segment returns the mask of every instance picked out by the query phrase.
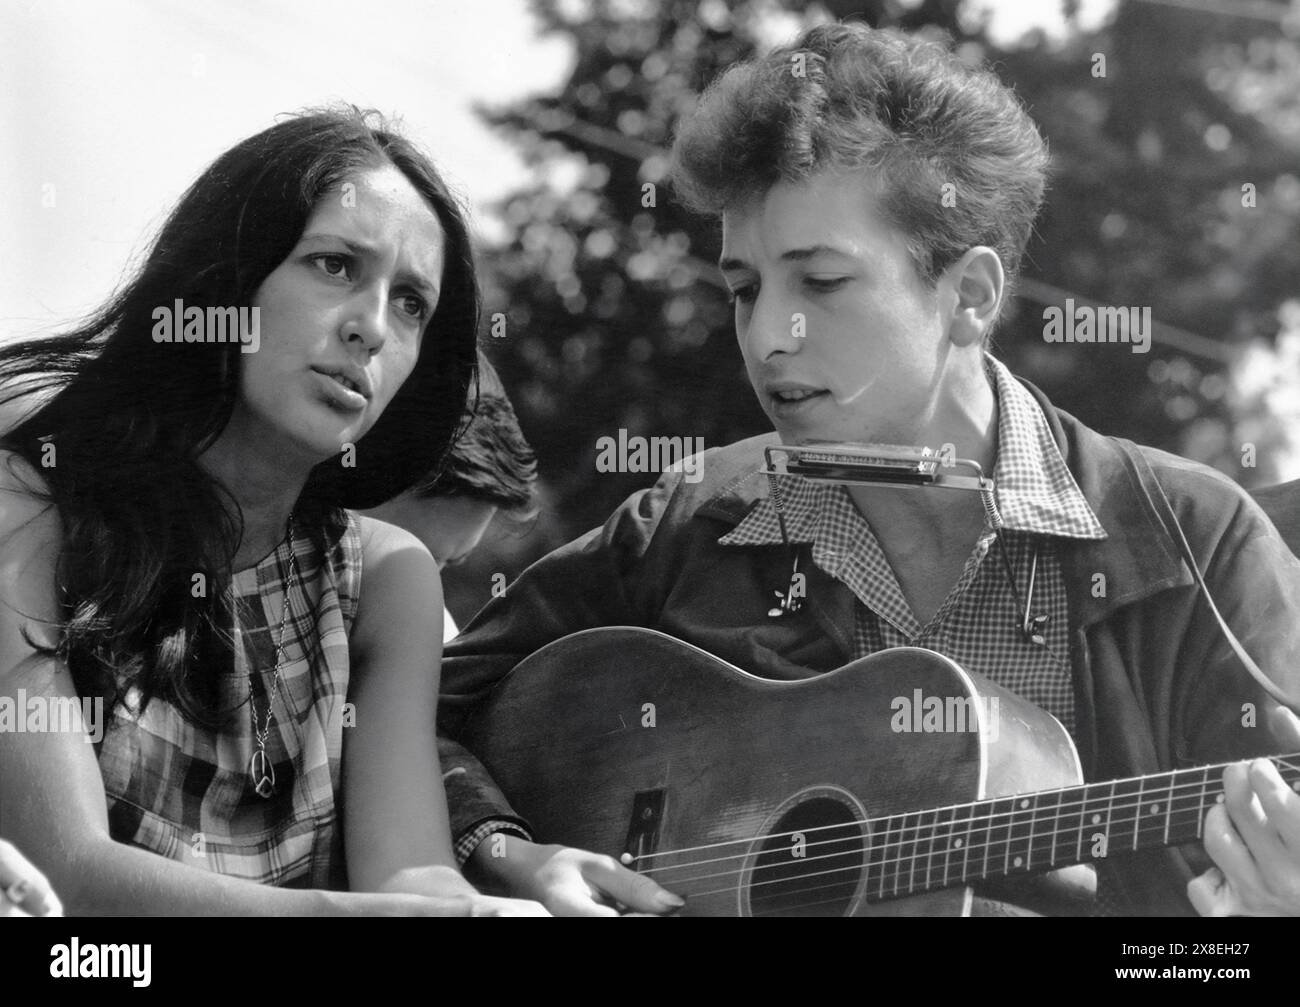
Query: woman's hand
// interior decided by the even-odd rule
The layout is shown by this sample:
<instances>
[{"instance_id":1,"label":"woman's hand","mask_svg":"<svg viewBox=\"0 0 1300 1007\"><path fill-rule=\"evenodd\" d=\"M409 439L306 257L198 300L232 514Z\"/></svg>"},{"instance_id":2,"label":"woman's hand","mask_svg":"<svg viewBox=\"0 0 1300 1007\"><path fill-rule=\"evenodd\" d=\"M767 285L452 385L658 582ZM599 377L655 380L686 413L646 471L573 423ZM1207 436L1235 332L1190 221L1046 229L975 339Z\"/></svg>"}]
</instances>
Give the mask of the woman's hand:
<instances>
[{"instance_id":1,"label":"woman's hand","mask_svg":"<svg viewBox=\"0 0 1300 1007\"><path fill-rule=\"evenodd\" d=\"M538 902L517 899L493 897L472 892L467 894L429 896L405 893L343 894L338 909L339 914L366 916L480 917L527 916L551 916Z\"/></svg>"},{"instance_id":2,"label":"woman's hand","mask_svg":"<svg viewBox=\"0 0 1300 1007\"><path fill-rule=\"evenodd\" d=\"M415 900L404 905L415 915L474 917L521 916L551 916L539 902L522 899L492 897L481 894L455 869L444 865L404 868L396 872L379 887L380 894L402 897L413 896Z\"/></svg>"},{"instance_id":3,"label":"woman's hand","mask_svg":"<svg viewBox=\"0 0 1300 1007\"><path fill-rule=\"evenodd\" d=\"M12 843L0 838L0 917L29 917L40 916L61 917L63 913L61 904L44 875L22 855Z\"/></svg>"},{"instance_id":4,"label":"woman's hand","mask_svg":"<svg viewBox=\"0 0 1300 1007\"><path fill-rule=\"evenodd\" d=\"M621 906L625 912L659 915L670 913L684 906L683 900L662 888L647 876L635 873L609 857L582 850L556 845L540 845L503 833L482 842L471 857L471 862L480 873L514 894L535 900L556 916L619 916Z\"/></svg>"}]
</instances>

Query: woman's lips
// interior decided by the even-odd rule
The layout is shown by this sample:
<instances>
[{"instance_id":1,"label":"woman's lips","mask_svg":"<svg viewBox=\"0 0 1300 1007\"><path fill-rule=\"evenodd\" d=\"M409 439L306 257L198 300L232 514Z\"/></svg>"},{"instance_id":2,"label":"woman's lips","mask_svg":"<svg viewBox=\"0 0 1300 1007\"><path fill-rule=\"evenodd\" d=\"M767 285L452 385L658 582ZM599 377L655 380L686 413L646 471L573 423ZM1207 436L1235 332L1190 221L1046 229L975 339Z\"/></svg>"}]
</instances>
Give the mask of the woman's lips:
<instances>
[{"instance_id":1,"label":"woman's lips","mask_svg":"<svg viewBox=\"0 0 1300 1007\"><path fill-rule=\"evenodd\" d=\"M358 412L364 411L368 403L366 396L357 391L341 376L335 376L319 371L315 371L320 386L330 404L343 411Z\"/></svg>"}]
</instances>

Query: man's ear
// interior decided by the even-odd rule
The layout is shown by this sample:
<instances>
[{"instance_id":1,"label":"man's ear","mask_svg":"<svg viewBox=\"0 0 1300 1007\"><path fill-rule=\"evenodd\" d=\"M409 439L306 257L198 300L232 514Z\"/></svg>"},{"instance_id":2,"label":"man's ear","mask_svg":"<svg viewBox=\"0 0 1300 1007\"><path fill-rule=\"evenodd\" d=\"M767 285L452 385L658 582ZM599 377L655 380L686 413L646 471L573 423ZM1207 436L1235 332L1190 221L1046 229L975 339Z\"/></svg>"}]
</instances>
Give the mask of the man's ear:
<instances>
[{"instance_id":1,"label":"man's ear","mask_svg":"<svg viewBox=\"0 0 1300 1007\"><path fill-rule=\"evenodd\" d=\"M992 328L998 316L1005 285L1004 271L997 252L985 246L974 246L944 271L955 295L953 311L949 327L949 337L957 346L981 345Z\"/></svg>"}]
</instances>

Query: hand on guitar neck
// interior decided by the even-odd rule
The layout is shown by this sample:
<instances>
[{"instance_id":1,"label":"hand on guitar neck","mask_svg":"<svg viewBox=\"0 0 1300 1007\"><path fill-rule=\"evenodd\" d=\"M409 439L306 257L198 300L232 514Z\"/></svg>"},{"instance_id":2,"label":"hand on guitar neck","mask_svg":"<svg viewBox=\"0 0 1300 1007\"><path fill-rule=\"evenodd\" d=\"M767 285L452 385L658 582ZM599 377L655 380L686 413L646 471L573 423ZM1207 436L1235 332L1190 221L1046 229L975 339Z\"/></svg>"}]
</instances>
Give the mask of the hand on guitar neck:
<instances>
[{"instance_id":1,"label":"hand on guitar neck","mask_svg":"<svg viewBox=\"0 0 1300 1007\"><path fill-rule=\"evenodd\" d=\"M1300 916L1300 795L1284 782L1273 763L1266 758L1247 763L1235 763L1224 770L1225 800L1208 811L1204 832L1204 847L1217 866L1190 882L1187 895L1198 912L1205 916L1264 915ZM1300 718L1284 707L1275 707L1270 716L1273 735L1293 751L1300 751Z\"/></svg>"}]
</instances>

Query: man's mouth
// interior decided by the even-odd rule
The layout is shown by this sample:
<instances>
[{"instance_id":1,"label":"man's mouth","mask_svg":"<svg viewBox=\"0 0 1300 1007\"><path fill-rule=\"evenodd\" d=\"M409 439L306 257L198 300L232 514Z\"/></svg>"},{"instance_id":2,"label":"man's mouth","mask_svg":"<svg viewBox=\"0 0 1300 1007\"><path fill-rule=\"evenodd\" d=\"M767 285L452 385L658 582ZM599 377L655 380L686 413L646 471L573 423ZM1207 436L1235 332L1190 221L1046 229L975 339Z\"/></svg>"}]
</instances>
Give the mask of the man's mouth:
<instances>
[{"instance_id":1,"label":"man's mouth","mask_svg":"<svg viewBox=\"0 0 1300 1007\"><path fill-rule=\"evenodd\" d=\"M343 375L331 373L326 375L345 388L359 394L363 394L360 388L355 382Z\"/></svg>"},{"instance_id":2,"label":"man's mouth","mask_svg":"<svg viewBox=\"0 0 1300 1007\"><path fill-rule=\"evenodd\" d=\"M786 379L766 382L763 386L771 404L770 409L779 415L789 417L806 409L814 408L822 398L829 395L828 390Z\"/></svg>"},{"instance_id":3,"label":"man's mouth","mask_svg":"<svg viewBox=\"0 0 1300 1007\"><path fill-rule=\"evenodd\" d=\"M776 401L784 403L794 403L803 401L814 396L824 394L823 390L803 389L797 389L798 390L772 391L772 396Z\"/></svg>"}]
</instances>

